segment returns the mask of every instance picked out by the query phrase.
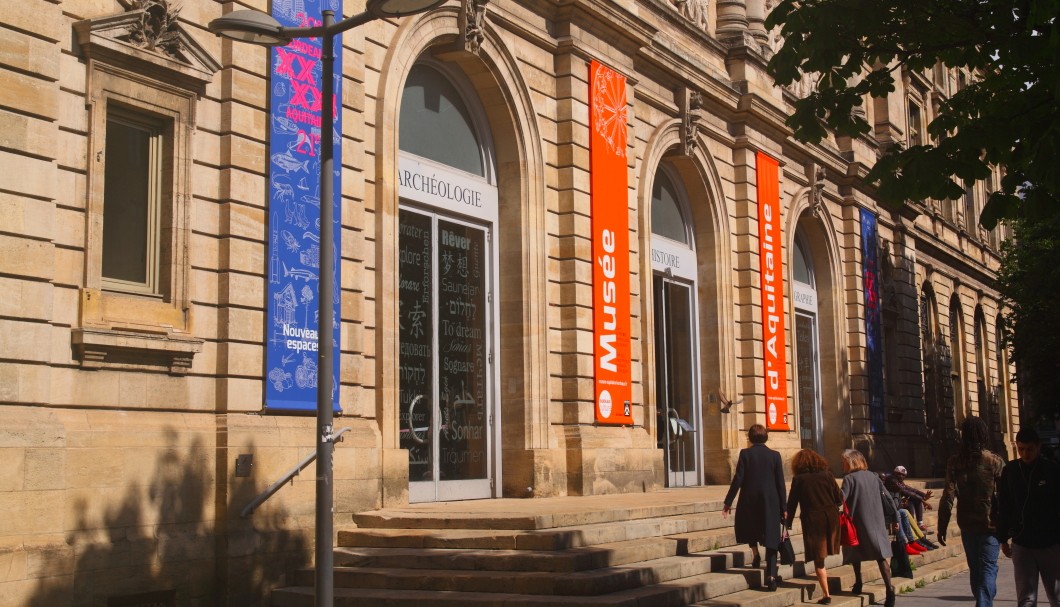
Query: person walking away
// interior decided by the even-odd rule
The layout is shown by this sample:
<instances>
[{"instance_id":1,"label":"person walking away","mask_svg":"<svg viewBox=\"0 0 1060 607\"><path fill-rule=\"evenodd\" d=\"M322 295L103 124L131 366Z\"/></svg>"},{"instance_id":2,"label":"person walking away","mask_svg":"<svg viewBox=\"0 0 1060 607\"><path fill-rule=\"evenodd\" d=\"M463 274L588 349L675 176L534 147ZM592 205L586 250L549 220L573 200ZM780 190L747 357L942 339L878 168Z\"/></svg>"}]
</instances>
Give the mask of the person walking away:
<instances>
[{"instance_id":1,"label":"person walking away","mask_svg":"<svg viewBox=\"0 0 1060 607\"><path fill-rule=\"evenodd\" d=\"M918 526L924 530L923 515L925 509L929 510L933 508L928 501L934 494L931 490L923 491L907 485L904 481L908 474L907 469L903 466L896 466L892 473L883 475L884 484L889 491L900 499L902 507L906 509L914 516Z\"/></svg>"},{"instance_id":2,"label":"person walking away","mask_svg":"<svg viewBox=\"0 0 1060 607\"><path fill-rule=\"evenodd\" d=\"M892 583L889 559L892 555L891 546L888 530L896 527L897 513L892 499L882 499L886 491L880 478L874 473L867 470L867 463L862 453L854 449L846 449L842 456L845 475L842 482L842 495L847 504L856 529L859 544L855 546L842 546L844 561L851 563L855 576L855 582L852 589L853 594L860 594L863 586L861 567L862 561L876 561L886 588L885 607L895 607L895 589Z\"/></svg>"},{"instance_id":3,"label":"person walking away","mask_svg":"<svg viewBox=\"0 0 1060 607\"><path fill-rule=\"evenodd\" d=\"M827 556L840 553L840 534L837 514L842 504L842 495L825 459L813 450L803 449L796 453L791 462L793 477L788 497L785 520L789 530L792 525L796 510L801 509L801 517L805 556L805 561L813 561L818 581L822 590L822 597L816 602L824 606L831 603L825 560Z\"/></svg>"},{"instance_id":4,"label":"person walking away","mask_svg":"<svg viewBox=\"0 0 1060 607\"><path fill-rule=\"evenodd\" d=\"M1041 441L1034 428L1021 428L1016 436L1017 458L1005 465L997 488L999 498L998 537L1003 553L1012 559L1019 607L1032 607L1037 605L1038 580L1040 575L1051 607L1060 607L1060 465L1040 457Z\"/></svg>"},{"instance_id":5,"label":"person walking away","mask_svg":"<svg viewBox=\"0 0 1060 607\"><path fill-rule=\"evenodd\" d=\"M747 430L751 447L740 450L735 473L724 501L723 516L728 516L734 500L739 492L739 502L735 516L735 534L737 543L748 543L753 553L753 568L762 565L758 545L763 544L766 549L765 585L770 592L777 589L777 550L781 541L782 510L786 496L781 454L765 446L768 439L768 430L760 424L754 424Z\"/></svg>"},{"instance_id":6,"label":"person walking away","mask_svg":"<svg viewBox=\"0 0 1060 607\"><path fill-rule=\"evenodd\" d=\"M939 505L937 539L939 544L946 546L947 530L955 500L957 508L957 523L962 535L962 541L969 570L970 586L976 607L991 607L996 593L997 560L999 549L995 512L997 482L1004 466L1002 459L987 449L990 439L988 428L985 422L977 416L969 416L962 422L960 430L961 437L958 453L950 458L946 466L945 487Z\"/></svg>"}]
</instances>

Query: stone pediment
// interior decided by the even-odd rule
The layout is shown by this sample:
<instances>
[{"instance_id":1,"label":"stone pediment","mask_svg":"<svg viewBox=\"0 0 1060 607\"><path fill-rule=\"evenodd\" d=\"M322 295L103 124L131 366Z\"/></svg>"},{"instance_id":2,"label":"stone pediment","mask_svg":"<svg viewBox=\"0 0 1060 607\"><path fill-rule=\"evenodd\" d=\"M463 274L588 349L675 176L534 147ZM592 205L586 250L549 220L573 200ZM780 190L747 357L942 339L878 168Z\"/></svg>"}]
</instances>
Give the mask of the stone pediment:
<instances>
[{"instance_id":1,"label":"stone pediment","mask_svg":"<svg viewBox=\"0 0 1060 607\"><path fill-rule=\"evenodd\" d=\"M131 9L126 12L82 21L74 24L77 41L85 57L112 65L193 91L201 93L221 66L213 57L186 32L176 18L176 13L165 0L140 0L136 2L124 2Z\"/></svg>"}]
</instances>

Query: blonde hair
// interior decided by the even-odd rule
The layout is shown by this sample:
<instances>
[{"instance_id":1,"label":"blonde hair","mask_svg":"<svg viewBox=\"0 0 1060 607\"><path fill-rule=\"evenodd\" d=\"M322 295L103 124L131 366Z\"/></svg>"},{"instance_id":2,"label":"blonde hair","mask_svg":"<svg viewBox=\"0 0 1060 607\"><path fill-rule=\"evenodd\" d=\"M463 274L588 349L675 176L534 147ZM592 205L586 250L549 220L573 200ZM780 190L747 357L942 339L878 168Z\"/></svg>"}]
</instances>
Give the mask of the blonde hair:
<instances>
[{"instance_id":1,"label":"blonde hair","mask_svg":"<svg viewBox=\"0 0 1060 607\"><path fill-rule=\"evenodd\" d=\"M842 455L844 466L849 472L864 470L868 468L867 462L863 454L859 451L855 449L845 449Z\"/></svg>"}]
</instances>

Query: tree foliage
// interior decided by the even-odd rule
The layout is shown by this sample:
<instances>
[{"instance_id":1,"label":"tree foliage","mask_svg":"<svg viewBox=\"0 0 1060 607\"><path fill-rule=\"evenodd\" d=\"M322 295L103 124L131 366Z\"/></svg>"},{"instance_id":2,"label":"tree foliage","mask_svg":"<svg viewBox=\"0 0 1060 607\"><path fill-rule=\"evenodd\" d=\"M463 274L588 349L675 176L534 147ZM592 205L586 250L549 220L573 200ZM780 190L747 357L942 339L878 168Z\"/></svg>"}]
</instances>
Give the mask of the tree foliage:
<instances>
[{"instance_id":1,"label":"tree foliage","mask_svg":"<svg viewBox=\"0 0 1060 607\"><path fill-rule=\"evenodd\" d=\"M1011 347L1011 358L1016 364L1021 377L1020 387L1023 395L1032 406L1031 416L1053 418L1060 414L1060 214L1055 214L1045 219L1037 220L1019 220L1014 223L1014 239L1003 244L1001 269L998 278L998 285L1004 299L1004 332L1007 344Z\"/></svg>"},{"instance_id":2,"label":"tree foliage","mask_svg":"<svg viewBox=\"0 0 1060 607\"><path fill-rule=\"evenodd\" d=\"M948 68L965 68L977 76L941 104L928 129L933 144L890 146L869 173L868 180L878 186L878 198L893 209L910 200L962 198L966 184L988 177L992 165L1004 166L1005 175L984 208L979 222L989 230L1002 218L1039 217L1060 211L1060 172L1054 167L1060 155L1060 0L781 0L768 17L767 28L779 27L784 43L769 62L769 70L779 85L787 85L809 74L816 79L816 90L797 102L788 122L798 140L819 141L829 128L842 135L857 136L871 132L863 112L854 111L869 97L884 98L895 90L903 69L922 72L941 63Z\"/></svg>"}]
</instances>

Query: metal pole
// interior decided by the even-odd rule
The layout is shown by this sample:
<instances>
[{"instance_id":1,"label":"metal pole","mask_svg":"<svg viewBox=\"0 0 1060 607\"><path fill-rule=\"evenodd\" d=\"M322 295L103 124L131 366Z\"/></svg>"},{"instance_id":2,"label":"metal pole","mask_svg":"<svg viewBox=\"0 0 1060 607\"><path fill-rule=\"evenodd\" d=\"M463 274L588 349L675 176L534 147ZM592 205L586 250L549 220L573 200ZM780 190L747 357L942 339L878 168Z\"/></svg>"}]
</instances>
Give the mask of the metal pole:
<instances>
[{"instance_id":1,"label":"metal pole","mask_svg":"<svg viewBox=\"0 0 1060 607\"><path fill-rule=\"evenodd\" d=\"M321 195L320 258L318 346L317 431L318 439L316 468L317 472L315 526L316 579L315 588L316 607L332 607L334 594L333 515L333 406L332 401L334 357L333 337L335 281L334 212L334 63L334 34L325 31L334 24L334 11L326 10L322 12L324 25L321 82L322 107L320 119L320 189Z\"/></svg>"}]
</instances>

